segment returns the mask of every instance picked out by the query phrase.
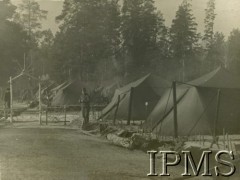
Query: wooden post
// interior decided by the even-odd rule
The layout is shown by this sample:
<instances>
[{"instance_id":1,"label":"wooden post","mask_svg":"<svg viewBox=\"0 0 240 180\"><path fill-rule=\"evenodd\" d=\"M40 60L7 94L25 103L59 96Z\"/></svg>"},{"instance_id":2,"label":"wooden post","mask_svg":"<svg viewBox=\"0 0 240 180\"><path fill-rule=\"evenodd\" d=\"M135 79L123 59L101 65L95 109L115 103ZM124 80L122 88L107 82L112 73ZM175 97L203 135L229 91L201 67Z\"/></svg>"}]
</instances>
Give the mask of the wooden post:
<instances>
[{"instance_id":1,"label":"wooden post","mask_svg":"<svg viewBox=\"0 0 240 180\"><path fill-rule=\"evenodd\" d=\"M226 134L227 140L228 151L230 151L230 146L229 137L228 133Z\"/></svg>"},{"instance_id":2,"label":"wooden post","mask_svg":"<svg viewBox=\"0 0 240 180\"><path fill-rule=\"evenodd\" d=\"M233 151L232 141L230 137L229 141L230 145L230 151Z\"/></svg>"},{"instance_id":3,"label":"wooden post","mask_svg":"<svg viewBox=\"0 0 240 180\"><path fill-rule=\"evenodd\" d=\"M114 115L113 124L114 126L116 122L117 114L118 110L120 101L120 95L118 95L118 98L116 107Z\"/></svg>"},{"instance_id":4,"label":"wooden post","mask_svg":"<svg viewBox=\"0 0 240 180\"><path fill-rule=\"evenodd\" d=\"M130 92L129 102L128 113L127 125L130 125L131 118L132 112L132 108L133 94L134 89L135 88L131 87Z\"/></svg>"},{"instance_id":5,"label":"wooden post","mask_svg":"<svg viewBox=\"0 0 240 180\"><path fill-rule=\"evenodd\" d=\"M42 114L41 110L42 112L41 101L41 87L40 76L39 78L39 123L41 126L41 112Z\"/></svg>"},{"instance_id":6,"label":"wooden post","mask_svg":"<svg viewBox=\"0 0 240 180\"><path fill-rule=\"evenodd\" d=\"M217 125L219 117L219 113L220 101L220 96L221 92L219 88L218 90L217 97L217 102L216 111L214 125L214 131L213 132L214 138L216 141L217 131Z\"/></svg>"},{"instance_id":7,"label":"wooden post","mask_svg":"<svg viewBox=\"0 0 240 180\"><path fill-rule=\"evenodd\" d=\"M223 143L224 149L223 150L227 149L226 148L225 139L225 129L223 127Z\"/></svg>"},{"instance_id":8,"label":"wooden post","mask_svg":"<svg viewBox=\"0 0 240 180\"><path fill-rule=\"evenodd\" d=\"M185 80L185 54L182 60L182 82L186 81Z\"/></svg>"},{"instance_id":9,"label":"wooden post","mask_svg":"<svg viewBox=\"0 0 240 180\"><path fill-rule=\"evenodd\" d=\"M200 143L198 144L202 145L202 135L200 133L200 137L199 140L200 138Z\"/></svg>"},{"instance_id":10,"label":"wooden post","mask_svg":"<svg viewBox=\"0 0 240 180\"><path fill-rule=\"evenodd\" d=\"M10 84L10 121L12 124L13 120L13 90L12 81L12 77L10 77L10 82L9 80Z\"/></svg>"},{"instance_id":11,"label":"wooden post","mask_svg":"<svg viewBox=\"0 0 240 180\"><path fill-rule=\"evenodd\" d=\"M48 123L48 107L47 105L46 112L46 126Z\"/></svg>"},{"instance_id":12,"label":"wooden post","mask_svg":"<svg viewBox=\"0 0 240 180\"><path fill-rule=\"evenodd\" d=\"M66 127L66 117L67 119L66 110L66 105L64 105L64 124Z\"/></svg>"},{"instance_id":13,"label":"wooden post","mask_svg":"<svg viewBox=\"0 0 240 180\"><path fill-rule=\"evenodd\" d=\"M177 112L177 104L176 89L176 81L173 81L172 85L173 89L173 105L174 119L174 137L177 138L178 138L178 127Z\"/></svg>"},{"instance_id":14,"label":"wooden post","mask_svg":"<svg viewBox=\"0 0 240 180\"><path fill-rule=\"evenodd\" d=\"M202 138L204 139L202 139L203 141L203 147L205 145L205 141L204 134Z\"/></svg>"}]
</instances>

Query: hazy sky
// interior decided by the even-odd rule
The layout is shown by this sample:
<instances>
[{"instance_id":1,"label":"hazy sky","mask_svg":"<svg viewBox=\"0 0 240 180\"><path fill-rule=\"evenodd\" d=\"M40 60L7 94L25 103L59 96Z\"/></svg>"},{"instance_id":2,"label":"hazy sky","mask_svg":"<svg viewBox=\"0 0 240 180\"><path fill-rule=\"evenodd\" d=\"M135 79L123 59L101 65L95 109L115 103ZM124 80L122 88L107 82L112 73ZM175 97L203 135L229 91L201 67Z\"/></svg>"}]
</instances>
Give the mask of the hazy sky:
<instances>
[{"instance_id":1,"label":"hazy sky","mask_svg":"<svg viewBox=\"0 0 240 180\"><path fill-rule=\"evenodd\" d=\"M229 35L230 31L234 28L240 28L240 0L216 0L216 14L217 14L215 22L215 30L222 32L227 36ZM43 28L51 28L54 32L57 30L57 26L55 22L55 17L61 13L62 5L61 0L38 0L40 3L42 9L46 9L49 13L48 20L43 22ZM162 12L164 17L166 21L166 26L170 26L173 19L178 8L182 0L155 0L157 8ZM206 4L208 0L192 0L193 10L194 15L198 24L199 32L203 32L204 24L204 20L205 14L204 9L206 8ZM12 0L12 2L17 3L21 2L21 0Z\"/></svg>"},{"instance_id":2,"label":"hazy sky","mask_svg":"<svg viewBox=\"0 0 240 180\"><path fill-rule=\"evenodd\" d=\"M234 28L240 28L240 0L216 0L216 14L217 14L215 22L215 30L223 32L225 35L229 35L230 31ZM173 19L178 8L178 7L182 1L183 0L156 0L156 4L158 8L163 14L166 21L166 25L170 26ZM208 0L192 0L192 6L194 15L198 24L198 28L200 32L202 32L204 27L204 21L206 4Z\"/></svg>"}]
</instances>

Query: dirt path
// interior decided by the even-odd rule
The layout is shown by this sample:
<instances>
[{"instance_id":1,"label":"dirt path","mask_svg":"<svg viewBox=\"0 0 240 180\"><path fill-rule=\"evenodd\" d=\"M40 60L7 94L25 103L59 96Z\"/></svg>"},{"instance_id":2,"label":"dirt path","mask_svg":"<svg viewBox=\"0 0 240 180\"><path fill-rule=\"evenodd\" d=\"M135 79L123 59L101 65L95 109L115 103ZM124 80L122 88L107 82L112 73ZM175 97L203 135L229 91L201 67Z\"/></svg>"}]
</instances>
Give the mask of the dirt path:
<instances>
[{"instance_id":1,"label":"dirt path","mask_svg":"<svg viewBox=\"0 0 240 180\"><path fill-rule=\"evenodd\" d=\"M13 180L17 179L30 180L35 180L39 179L48 180L64 180L81 179L85 180L92 179L147 179L146 175L149 168L149 162L147 154L137 151L131 151L111 145L104 140L97 138L84 135L78 130L63 129L23 128L5 128L0 130L0 180Z\"/></svg>"}]
</instances>

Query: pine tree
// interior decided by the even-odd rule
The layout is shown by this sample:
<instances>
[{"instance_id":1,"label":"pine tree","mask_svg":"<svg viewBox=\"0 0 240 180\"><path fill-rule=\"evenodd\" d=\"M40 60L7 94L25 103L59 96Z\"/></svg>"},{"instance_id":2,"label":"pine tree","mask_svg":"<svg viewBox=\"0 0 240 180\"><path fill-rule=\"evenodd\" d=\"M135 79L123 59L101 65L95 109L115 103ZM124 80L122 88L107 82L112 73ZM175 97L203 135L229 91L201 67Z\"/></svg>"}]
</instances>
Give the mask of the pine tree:
<instances>
[{"instance_id":1,"label":"pine tree","mask_svg":"<svg viewBox=\"0 0 240 180\"><path fill-rule=\"evenodd\" d=\"M13 4L12 5L10 0L3 0L1 1L0 2L0 22L2 27L3 24L2 23L7 20L7 19L12 18L14 11L15 13L16 8Z\"/></svg>"},{"instance_id":2,"label":"pine tree","mask_svg":"<svg viewBox=\"0 0 240 180\"><path fill-rule=\"evenodd\" d=\"M211 71L221 64L223 63L225 56L224 52L225 54L224 43L225 45L224 39L224 35L221 33L214 33L214 21L216 17L215 10L215 0L209 0L207 3L207 7L205 10L205 20L204 18L205 27L203 39L204 49L204 60L202 64L202 68L204 73Z\"/></svg>"},{"instance_id":3,"label":"pine tree","mask_svg":"<svg viewBox=\"0 0 240 180\"><path fill-rule=\"evenodd\" d=\"M15 14L14 20L23 26L24 29L30 33L34 33L40 30L41 30L41 21L42 19L46 19L47 15L48 12L44 10L40 9L40 7L39 3L34 0L22 0L22 2L18 7L18 13Z\"/></svg>"},{"instance_id":4,"label":"pine tree","mask_svg":"<svg viewBox=\"0 0 240 180\"><path fill-rule=\"evenodd\" d=\"M233 72L240 74L240 30L238 29L233 29L228 39L227 53L228 65Z\"/></svg>"},{"instance_id":5,"label":"pine tree","mask_svg":"<svg viewBox=\"0 0 240 180\"><path fill-rule=\"evenodd\" d=\"M164 21L161 13L157 12L156 8L153 0L135 0L127 1L129 0L124 0L122 10L122 25L121 30L123 37L123 45L128 58L129 56L127 65L130 67L128 71L133 72L134 69L139 68L145 68L145 69L149 68L153 60L157 54L158 47L163 45L158 42L163 40L163 33L166 29L164 25Z\"/></svg>"},{"instance_id":6,"label":"pine tree","mask_svg":"<svg viewBox=\"0 0 240 180\"><path fill-rule=\"evenodd\" d=\"M119 31L120 23L120 11L119 6L115 0L101 0L103 1L95 0L90 1L88 0L77 1L77 0L64 1L64 7L61 15L56 19L61 23L60 30L56 35L54 46L54 51L53 55L58 61L55 62L57 71L60 70L59 75L63 75L62 79L66 79L70 73L73 78L80 77L81 79L88 80L95 79L100 76L106 76L107 70L112 67L114 57L119 48L120 40L120 35ZM102 67L104 63L106 65Z\"/></svg>"},{"instance_id":7,"label":"pine tree","mask_svg":"<svg viewBox=\"0 0 240 180\"><path fill-rule=\"evenodd\" d=\"M216 16L215 11L215 0L209 0L207 4L207 8L205 10L205 20L204 18L205 27L203 39L206 43L206 47L207 49L211 48L212 42L213 44L214 30L214 21Z\"/></svg>"},{"instance_id":8,"label":"pine tree","mask_svg":"<svg viewBox=\"0 0 240 180\"><path fill-rule=\"evenodd\" d=\"M182 73L182 79L184 82L185 78L185 74L186 68L190 68L196 63L192 60L194 59L198 49L199 45L198 43L199 39L199 35L197 32L197 23L196 23L192 13L191 4L186 0L184 0L176 13L176 16L172 23L172 25L170 31L170 45L172 57L176 63L176 67L182 67L181 71Z\"/></svg>"},{"instance_id":9,"label":"pine tree","mask_svg":"<svg viewBox=\"0 0 240 180\"><path fill-rule=\"evenodd\" d=\"M13 21L18 24L21 25L24 30L28 35L26 39L26 40L28 47L25 51L26 62L26 66L29 72L30 72L36 75L34 76L39 76L40 74L35 73L39 70L38 63L39 65L38 58L38 53L40 42L42 38L42 28L41 21L47 17L47 11L41 9L39 4L37 1L33 0L23 0L18 6L16 13L14 14Z\"/></svg>"},{"instance_id":10,"label":"pine tree","mask_svg":"<svg viewBox=\"0 0 240 180\"><path fill-rule=\"evenodd\" d=\"M213 71L211 70L215 69L220 66L224 66L226 62L225 63L226 49L226 44L224 38L225 38L223 34L223 33L216 32L213 36L210 48L208 49L207 54L205 58L205 62L206 60L207 62L205 66L205 69L208 71Z\"/></svg>"},{"instance_id":11,"label":"pine tree","mask_svg":"<svg viewBox=\"0 0 240 180\"><path fill-rule=\"evenodd\" d=\"M5 86L9 78L9 76L13 76L17 71L18 73L23 63L23 55L26 48L26 39L27 35L23 30L21 26L12 21L13 15L15 13L16 7L9 1L11 0L2 0L4 1L0 1L0 82L2 86Z\"/></svg>"}]
</instances>

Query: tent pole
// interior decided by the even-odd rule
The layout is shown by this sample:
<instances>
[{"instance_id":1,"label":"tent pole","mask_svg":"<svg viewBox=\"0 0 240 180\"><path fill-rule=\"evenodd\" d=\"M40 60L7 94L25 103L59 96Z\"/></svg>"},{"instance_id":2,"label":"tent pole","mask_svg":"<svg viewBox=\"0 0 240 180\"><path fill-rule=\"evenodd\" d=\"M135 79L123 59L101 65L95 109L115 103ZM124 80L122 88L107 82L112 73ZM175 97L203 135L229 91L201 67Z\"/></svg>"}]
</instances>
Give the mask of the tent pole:
<instances>
[{"instance_id":1,"label":"tent pole","mask_svg":"<svg viewBox=\"0 0 240 180\"><path fill-rule=\"evenodd\" d=\"M13 90L12 81L12 77L10 77L10 82L9 80L10 84L10 121L12 124L13 120Z\"/></svg>"},{"instance_id":2,"label":"tent pole","mask_svg":"<svg viewBox=\"0 0 240 180\"><path fill-rule=\"evenodd\" d=\"M177 113L177 105L176 90L176 81L173 81L172 85L173 89L173 103L174 117L174 137L177 138L178 138L178 128Z\"/></svg>"},{"instance_id":3,"label":"tent pole","mask_svg":"<svg viewBox=\"0 0 240 180\"><path fill-rule=\"evenodd\" d=\"M218 89L217 98L216 115L215 113L216 117L215 115L214 128L214 138L216 138L217 134L217 125L219 118L219 113L220 101L220 97L221 93L220 89Z\"/></svg>"},{"instance_id":4,"label":"tent pole","mask_svg":"<svg viewBox=\"0 0 240 180\"><path fill-rule=\"evenodd\" d=\"M133 92L134 88L132 87L131 86L130 93L130 97L129 101L128 114L127 125L130 125L130 123L132 112L132 106L133 96Z\"/></svg>"},{"instance_id":5,"label":"tent pole","mask_svg":"<svg viewBox=\"0 0 240 180\"><path fill-rule=\"evenodd\" d=\"M218 89L217 96L217 101L216 110L214 123L213 128L213 140L210 147L212 148L213 144L215 144L219 147L218 143L217 130L217 123L219 119L219 115L220 99L221 91L222 90Z\"/></svg>"},{"instance_id":6,"label":"tent pole","mask_svg":"<svg viewBox=\"0 0 240 180\"><path fill-rule=\"evenodd\" d=\"M46 108L46 126L48 123L48 105Z\"/></svg>"},{"instance_id":7,"label":"tent pole","mask_svg":"<svg viewBox=\"0 0 240 180\"><path fill-rule=\"evenodd\" d=\"M67 108L65 104L64 106L64 124L66 127L67 123Z\"/></svg>"},{"instance_id":8,"label":"tent pole","mask_svg":"<svg viewBox=\"0 0 240 180\"><path fill-rule=\"evenodd\" d=\"M118 109L120 101L120 95L118 95L118 99L116 109L114 115L113 123L115 126L117 115Z\"/></svg>"}]
</instances>

